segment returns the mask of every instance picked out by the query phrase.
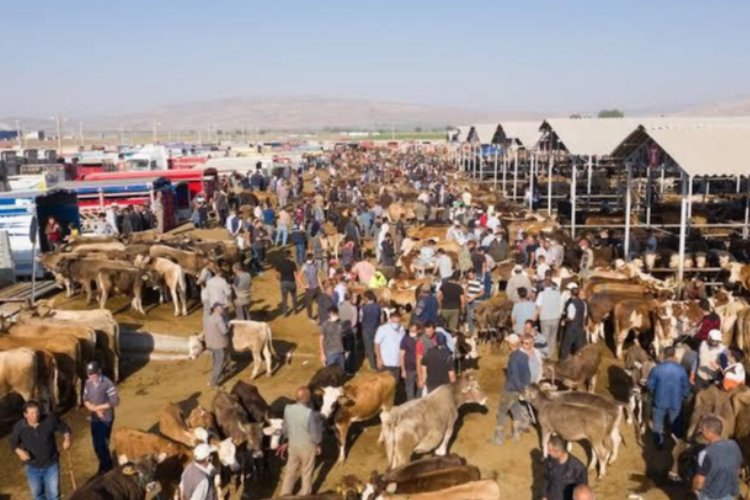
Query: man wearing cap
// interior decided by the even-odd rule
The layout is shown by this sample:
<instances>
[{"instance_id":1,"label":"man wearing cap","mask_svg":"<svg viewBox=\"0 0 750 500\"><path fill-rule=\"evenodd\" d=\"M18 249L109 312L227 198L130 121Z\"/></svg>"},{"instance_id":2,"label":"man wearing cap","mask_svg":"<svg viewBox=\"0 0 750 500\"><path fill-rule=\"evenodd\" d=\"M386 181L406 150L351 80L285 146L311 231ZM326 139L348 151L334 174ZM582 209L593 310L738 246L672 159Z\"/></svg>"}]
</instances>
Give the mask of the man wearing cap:
<instances>
[{"instance_id":1,"label":"man wearing cap","mask_svg":"<svg viewBox=\"0 0 750 500\"><path fill-rule=\"evenodd\" d=\"M565 327L561 342L559 359L564 360L570 355L580 350L586 343L586 337L584 325L587 314L586 302L579 298L579 289L577 283L570 283L567 287L571 294L571 298L568 301L564 309Z\"/></svg>"},{"instance_id":2,"label":"man wearing cap","mask_svg":"<svg viewBox=\"0 0 750 500\"><path fill-rule=\"evenodd\" d=\"M320 445L322 441L323 423L319 413L311 409L310 405L311 395L308 387L303 386L297 389L295 397L296 403L287 405L284 410L282 434L287 437L287 442L279 447L281 454L284 450L288 450L288 458L283 477L280 496L292 495L296 480L301 479L301 487L297 494L301 496L310 495L312 491L312 478L315 467L315 458L320 452Z\"/></svg>"},{"instance_id":3,"label":"man wearing cap","mask_svg":"<svg viewBox=\"0 0 750 500\"><path fill-rule=\"evenodd\" d=\"M690 379L691 383L695 384L696 391L709 387L713 383L718 379L721 372L720 356L726 352L726 347L722 343L722 335L719 329L714 329L709 332L707 340L701 343L698 352L698 356L693 368Z\"/></svg>"},{"instance_id":4,"label":"man wearing cap","mask_svg":"<svg viewBox=\"0 0 750 500\"><path fill-rule=\"evenodd\" d=\"M119 395L115 384L101 372L101 367L97 361L92 361L87 366L87 379L84 386L83 399L83 404L89 412L90 425L93 447L99 461L98 473L102 474L112 469L113 465L109 448L109 444L114 418L114 408L120 404Z\"/></svg>"},{"instance_id":5,"label":"man wearing cap","mask_svg":"<svg viewBox=\"0 0 750 500\"><path fill-rule=\"evenodd\" d=\"M557 337L560 321L562 305L562 295L551 279L551 274L549 271L545 276L543 287L543 291L538 295L536 300L537 316L539 320L540 326L539 351L546 357L555 357L557 350Z\"/></svg>"},{"instance_id":6,"label":"man wearing cap","mask_svg":"<svg viewBox=\"0 0 750 500\"><path fill-rule=\"evenodd\" d=\"M214 482L214 478L217 472L211 462L211 454L217 450L204 442L196 446L193 452L194 460L185 469L182 474L179 488L180 494L180 498L186 500L215 500L219 498Z\"/></svg>"},{"instance_id":7,"label":"man wearing cap","mask_svg":"<svg viewBox=\"0 0 750 500\"><path fill-rule=\"evenodd\" d=\"M529 386L531 378L528 355L520 347L520 337L514 333L505 338L511 350L508 362L504 388L501 396L496 419L496 424L492 444L502 445L504 441L504 428L508 412L512 414L513 422L512 438L517 439L528 426L527 412L519 403L520 394Z\"/></svg>"},{"instance_id":8,"label":"man wearing cap","mask_svg":"<svg viewBox=\"0 0 750 500\"><path fill-rule=\"evenodd\" d=\"M588 277L588 276L593 268L594 263L594 259L593 250L591 249L589 241L586 239L580 239L579 246L582 253L579 268L579 275L584 278Z\"/></svg>"},{"instance_id":9,"label":"man wearing cap","mask_svg":"<svg viewBox=\"0 0 750 500\"><path fill-rule=\"evenodd\" d=\"M670 427L673 434L681 436L680 416L682 411L683 402L690 394L690 387L686 371L676 360L674 347L665 347L663 361L651 370L646 384L652 400L652 433L656 447L661 448L663 444L663 428L665 417L669 417Z\"/></svg>"},{"instance_id":10,"label":"man wearing cap","mask_svg":"<svg viewBox=\"0 0 750 500\"><path fill-rule=\"evenodd\" d=\"M514 304L520 300L518 293L519 288L524 288L527 290L532 290L532 285L527 273L524 272L524 268L520 265L517 265L513 268L511 276L506 285L506 294L509 300L511 300Z\"/></svg>"},{"instance_id":11,"label":"man wearing cap","mask_svg":"<svg viewBox=\"0 0 750 500\"><path fill-rule=\"evenodd\" d=\"M224 316L224 308L221 303L217 302L212 305L212 311L204 326L204 336L206 348L211 352L212 362L211 378L209 384L210 387L214 388L218 387L225 359L227 349L229 346L229 330L226 319Z\"/></svg>"}]
</instances>

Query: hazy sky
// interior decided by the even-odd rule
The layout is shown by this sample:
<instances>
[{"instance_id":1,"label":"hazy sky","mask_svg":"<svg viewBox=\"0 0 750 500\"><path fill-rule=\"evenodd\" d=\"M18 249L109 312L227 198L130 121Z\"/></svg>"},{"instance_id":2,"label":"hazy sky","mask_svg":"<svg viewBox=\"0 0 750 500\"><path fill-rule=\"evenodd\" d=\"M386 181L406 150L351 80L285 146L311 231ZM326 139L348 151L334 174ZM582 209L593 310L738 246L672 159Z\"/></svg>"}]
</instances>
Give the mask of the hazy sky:
<instances>
[{"instance_id":1,"label":"hazy sky","mask_svg":"<svg viewBox=\"0 0 750 500\"><path fill-rule=\"evenodd\" d=\"M147 110L158 104L239 96L307 95L400 101L482 109L545 112L588 111L610 106L633 108L674 105L746 97L750 92L750 2L746 0L599 0L469 1L408 0L364 2L329 0L204 1L182 0L132 0L115 2L38 0L3 3L1 34L4 70L0 79L0 114L45 117L59 111L79 115Z\"/></svg>"}]
</instances>

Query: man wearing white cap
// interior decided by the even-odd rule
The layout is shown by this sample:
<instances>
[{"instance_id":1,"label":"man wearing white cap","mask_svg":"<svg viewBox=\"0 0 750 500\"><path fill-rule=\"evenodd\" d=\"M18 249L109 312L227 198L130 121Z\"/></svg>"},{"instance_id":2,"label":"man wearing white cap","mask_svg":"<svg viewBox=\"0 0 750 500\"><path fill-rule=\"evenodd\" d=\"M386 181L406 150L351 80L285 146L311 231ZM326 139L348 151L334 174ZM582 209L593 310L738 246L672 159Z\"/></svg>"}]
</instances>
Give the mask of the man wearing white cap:
<instances>
[{"instance_id":1,"label":"man wearing white cap","mask_svg":"<svg viewBox=\"0 0 750 500\"><path fill-rule=\"evenodd\" d=\"M217 500L218 496L214 482L216 471L214 467L211 463L211 454L217 450L204 442L195 447L193 452L194 460L185 469L182 474L179 487L181 500Z\"/></svg>"},{"instance_id":2,"label":"man wearing white cap","mask_svg":"<svg viewBox=\"0 0 750 500\"><path fill-rule=\"evenodd\" d=\"M522 288L528 290L532 290L532 285L527 273L524 272L524 268L519 264L514 267L511 273L511 276L507 283L505 291L507 296L514 304L520 301L520 298L517 291Z\"/></svg>"},{"instance_id":3,"label":"man wearing white cap","mask_svg":"<svg viewBox=\"0 0 750 500\"><path fill-rule=\"evenodd\" d=\"M563 312L563 317L565 321L565 327L561 342L559 354L559 360L563 360L580 350L586 344L585 323L587 312L586 302L579 298L579 289L577 283L570 283L567 287L571 294L571 298L568 301Z\"/></svg>"},{"instance_id":4,"label":"man wearing white cap","mask_svg":"<svg viewBox=\"0 0 750 500\"><path fill-rule=\"evenodd\" d=\"M700 390L709 386L718 379L720 373L721 373L720 356L725 353L726 348L722 343L722 335L719 329L714 329L709 332L707 340L702 342L698 351L698 358L693 368L690 379L693 384L695 384L696 390Z\"/></svg>"}]
</instances>

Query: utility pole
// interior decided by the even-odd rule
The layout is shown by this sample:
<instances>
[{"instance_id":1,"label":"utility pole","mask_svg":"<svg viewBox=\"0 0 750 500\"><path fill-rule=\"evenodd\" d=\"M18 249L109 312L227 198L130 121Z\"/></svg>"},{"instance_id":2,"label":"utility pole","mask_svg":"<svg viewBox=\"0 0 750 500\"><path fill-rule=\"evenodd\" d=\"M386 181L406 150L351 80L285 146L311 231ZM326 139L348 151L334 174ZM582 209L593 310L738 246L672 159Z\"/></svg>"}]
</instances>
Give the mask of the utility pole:
<instances>
[{"instance_id":1,"label":"utility pole","mask_svg":"<svg viewBox=\"0 0 750 500\"><path fill-rule=\"evenodd\" d=\"M58 145L58 149L57 154L62 155L62 138L61 119L59 114L57 114L56 117L57 141Z\"/></svg>"},{"instance_id":2,"label":"utility pole","mask_svg":"<svg viewBox=\"0 0 750 500\"><path fill-rule=\"evenodd\" d=\"M79 138L80 146L83 148L85 145L84 140L83 123L81 120L79 123Z\"/></svg>"},{"instance_id":3,"label":"utility pole","mask_svg":"<svg viewBox=\"0 0 750 500\"><path fill-rule=\"evenodd\" d=\"M17 118L15 121L17 136L17 140L19 148L23 148L22 135L20 124L20 122Z\"/></svg>"}]
</instances>

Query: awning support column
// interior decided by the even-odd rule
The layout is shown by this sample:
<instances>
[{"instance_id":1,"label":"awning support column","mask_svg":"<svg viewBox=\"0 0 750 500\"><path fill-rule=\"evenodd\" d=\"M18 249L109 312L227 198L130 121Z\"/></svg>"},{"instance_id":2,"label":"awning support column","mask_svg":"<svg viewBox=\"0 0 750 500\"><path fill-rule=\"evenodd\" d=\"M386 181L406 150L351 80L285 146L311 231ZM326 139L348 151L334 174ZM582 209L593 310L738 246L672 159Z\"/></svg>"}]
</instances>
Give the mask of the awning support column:
<instances>
[{"instance_id":1,"label":"awning support column","mask_svg":"<svg viewBox=\"0 0 750 500\"><path fill-rule=\"evenodd\" d=\"M535 190L534 181L534 159L533 155L530 159L528 167L529 175L529 197L528 201L529 209L533 212L534 188Z\"/></svg>"},{"instance_id":2,"label":"awning support column","mask_svg":"<svg viewBox=\"0 0 750 500\"><path fill-rule=\"evenodd\" d=\"M550 150L550 154L548 168L548 202L547 207L548 215L552 215L552 176L554 161L554 156Z\"/></svg>"},{"instance_id":3,"label":"awning support column","mask_svg":"<svg viewBox=\"0 0 750 500\"><path fill-rule=\"evenodd\" d=\"M647 227L651 227L651 219L653 198L652 193L653 193L653 189L652 168L647 165L646 168L647 183L646 194L646 220L645 222Z\"/></svg>"},{"instance_id":4,"label":"awning support column","mask_svg":"<svg viewBox=\"0 0 750 500\"><path fill-rule=\"evenodd\" d=\"M747 240L750 234L750 177L747 177L747 195L745 205L745 216L743 232L743 239Z\"/></svg>"},{"instance_id":5,"label":"awning support column","mask_svg":"<svg viewBox=\"0 0 750 500\"><path fill-rule=\"evenodd\" d=\"M495 148L494 153L494 183L493 185L496 191L497 188L498 178L498 152L497 148Z\"/></svg>"},{"instance_id":6,"label":"awning support column","mask_svg":"<svg viewBox=\"0 0 750 500\"><path fill-rule=\"evenodd\" d=\"M693 188L693 184L694 180L692 176L688 175L688 200L687 225L690 226L692 219L692 206Z\"/></svg>"},{"instance_id":7,"label":"awning support column","mask_svg":"<svg viewBox=\"0 0 750 500\"><path fill-rule=\"evenodd\" d=\"M662 163L661 166L661 173L660 190L660 194L664 194L665 184L665 172L666 168L664 163Z\"/></svg>"},{"instance_id":8,"label":"awning support column","mask_svg":"<svg viewBox=\"0 0 750 500\"><path fill-rule=\"evenodd\" d=\"M503 148L502 167L502 186L503 196L507 199L507 174L508 164L507 149Z\"/></svg>"},{"instance_id":9,"label":"awning support column","mask_svg":"<svg viewBox=\"0 0 750 500\"><path fill-rule=\"evenodd\" d=\"M573 160L572 165L571 190L571 238L574 239L576 238L576 215L577 195L576 191L577 185L577 165L575 160ZM590 166L590 155L589 157L589 168ZM590 183L589 186L590 189Z\"/></svg>"},{"instance_id":10,"label":"awning support column","mask_svg":"<svg viewBox=\"0 0 750 500\"><path fill-rule=\"evenodd\" d=\"M632 198L631 194L632 174L631 166L628 164L626 167L626 181L625 204L625 224L624 247L624 257L626 261L630 262L630 244L631 222L631 210Z\"/></svg>"},{"instance_id":11,"label":"awning support column","mask_svg":"<svg viewBox=\"0 0 750 500\"><path fill-rule=\"evenodd\" d=\"M679 247L678 282L678 286L681 288L684 277L684 262L686 242L688 212L689 194L692 190L688 186L692 184L692 178L684 173L683 172L681 180L681 191L682 195L679 240Z\"/></svg>"},{"instance_id":12,"label":"awning support column","mask_svg":"<svg viewBox=\"0 0 750 500\"><path fill-rule=\"evenodd\" d=\"M517 148L514 152L514 168L513 191L513 200L515 201L516 200L518 184L518 151Z\"/></svg>"}]
</instances>

